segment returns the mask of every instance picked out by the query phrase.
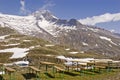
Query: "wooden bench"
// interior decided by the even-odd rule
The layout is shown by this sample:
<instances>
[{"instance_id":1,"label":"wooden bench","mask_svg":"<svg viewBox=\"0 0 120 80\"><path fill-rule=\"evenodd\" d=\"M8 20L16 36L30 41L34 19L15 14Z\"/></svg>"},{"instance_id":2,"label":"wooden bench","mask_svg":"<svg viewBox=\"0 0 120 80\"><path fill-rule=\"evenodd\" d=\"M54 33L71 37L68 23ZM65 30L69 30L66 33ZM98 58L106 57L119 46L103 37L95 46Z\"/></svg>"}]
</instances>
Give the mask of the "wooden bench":
<instances>
[{"instance_id":1,"label":"wooden bench","mask_svg":"<svg viewBox=\"0 0 120 80\"><path fill-rule=\"evenodd\" d=\"M57 66L54 66L53 69L53 73L55 78L55 74L54 70L55 68L56 72L58 71L63 73L63 77L61 74L60 76L63 80L65 69L63 69Z\"/></svg>"},{"instance_id":2,"label":"wooden bench","mask_svg":"<svg viewBox=\"0 0 120 80\"><path fill-rule=\"evenodd\" d=\"M95 68L106 69L106 66L94 66Z\"/></svg>"},{"instance_id":3,"label":"wooden bench","mask_svg":"<svg viewBox=\"0 0 120 80\"><path fill-rule=\"evenodd\" d=\"M65 71L65 69L63 69L57 66L54 66L54 68L58 71Z\"/></svg>"},{"instance_id":4,"label":"wooden bench","mask_svg":"<svg viewBox=\"0 0 120 80\"><path fill-rule=\"evenodd\" d=\"M37 72L38 72L42 71L37 68L33 66L29 66L30 70Z\"/></svg>"},{"instance_id":5,"label":"wooden bench","mask_svg":"<svg viewBox=\"0 0 120 80\"><path fill-rule=\"evenodd\" d=\"M12 75L16 70L12 68L8 67L5 67L5 73L8 73L10 75L9 80L16 80L15 77L15 75Z\"/></svg>"},{"instance_id":6,"label":"wooden bench","mask_svg":"<svg viewBox=\"0 0 120 80\"><path fill-rule=\"evenodd\" d=\"M67 71L69 72L71 68L72 72L75 68L80 68L80 66L75 65L69 66L65 65Z\"/></svg>"},{"instance_id":7,"label":"wooden bench","mask_svg":"<svg viewBox=\"0 0 120 80\"><path fill-rule=\"evenodd\" d=\"M9 73L12 73L16 71L15 69L9 67L5 67L5 71Z\"/></svg>"},{"instance_id":8,"label":"wooden bench","mask_svg":"<svg viewBox=\"0 0 120 80\"><path fill-rule=\"evenodd\" d=\"M55 63L43 61L40 61L40 65L45 65L46 71L47 73L47 69L49 65L50 66L52 67L56 64Z\"/></svg>"},{"instance_id":9,"label":"wooden bench","mask_svg":"<svg viewBox=\"0 0 120 80\"><path fill-rule=\"evenodd\" d=\"M120 66L107 66L107 67L115 69L119 69L120 67Z\"/></svg>"},{"instance_id":10,"label":"wooden bench","mask_svg":"<svg viewBox=\"0 0 120 80\"><path fill-rule=\"evenodd\" d=\"M36 75L36 78L40 79L39 74L39 73L42 71L37 68L33 66L29 66L29 73L31 70L33 74L34 71Z\"/></svg>"},{"instance_id":11,"label":"wooden bench","mask_svg":"<svg viewBox=\"0 0 120 80\"><path fill-rule=\"evenodd\" d=\"M106 66L94 66L95 70L97 68L99 71L100 73L101 69L106 69Z\"/></svg>"}]
</instances>

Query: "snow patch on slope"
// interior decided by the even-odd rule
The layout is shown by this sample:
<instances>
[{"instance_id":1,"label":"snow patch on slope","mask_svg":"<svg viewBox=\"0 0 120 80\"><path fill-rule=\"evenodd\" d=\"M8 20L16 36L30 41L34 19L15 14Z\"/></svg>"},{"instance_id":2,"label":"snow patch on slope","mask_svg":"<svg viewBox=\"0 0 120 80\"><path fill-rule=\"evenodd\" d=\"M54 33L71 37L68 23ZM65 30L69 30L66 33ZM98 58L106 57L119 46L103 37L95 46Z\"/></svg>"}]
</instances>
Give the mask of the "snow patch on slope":
<instances>
[{"instance_id":1,"label":"snow patch on slope","mask_svg":"<svg viewBox=\"0 0 120 80\"><path fill-rule=\"evenodd\" d=\"M24 34L28 35L32 35L34 36L35 34L44 33L44 31L50 34L55 37L57 37L58 36L60 32L64 30L64 31L69 32L72 28L72 30L76 30L76 26L72 26L62 25L63 24L59 25L55 23L57 22L55 21L52 22L52 19L57 19L55 20L59 19L57 18L51 14L47 11L45 10L46 11L42 10L44 11L39 12L41 11L36 11L36 13L32 15L26 16L20 16L10 15L4 14L0 14L0 25L4 26L5 27L10 27L12 29L16 30L21 33Z\"/></svg>"},{"instance_id":2,"label":"snow patch on slope","mask_svg":"<svg viewBox=\"0 0 120 80\"><path fill-rule=\"evenodd\" d=\"M5 36L0 36L0 40L4 40L5 38L6 37L10 35L3 35Z\"/></svg>"},{"instance_id":3,"label":"snow patch on slope","mask_svg":"<svg viewBox=\"0 0 120 80\"><path fill-rule=\"evenodd\" d=\"M117 45L117 44L113 42L110 38L104 36L100 36L100 39L106 40L115 45Z\"/></svg>"},{"instance_id":4,"label":"snow patch on slope","mask_svg":"<svg viewBox=\"0 0 120 80\"><path fill-rule=\"evenodd\" d=\"M76 26L70 26L58 25L54 23L56 22L50 22L46 20L43 18L43 20L39 20L38 23L40 27L41 28L45 30L47 32L55 37L59 34L60 31L65 30L67 32L70 30L76 30ZM59 31L56 30L59 29Z\"/></svg>"},{"instance_id":5,"label":"snow patch on slope","mask_svg":"<svg viewBox=\"0 0 120 80\"><path fill-rule=\"evenodd\" d=\"M76 54L80 52L78 52L68 52L71 54Z\"/></svg>"},{"instance_id":6,"label":"snow patch on slope","mask_svg":"<svg viewBox=\"0 0 120 80\"><path fill-rule=\"evenodd\" d=\"M88 29L94 32L98 32L100 30L91 28L88 27Z\"/></svg>"},{"instance_id":7,"label":"snow patch on slope","mask_svg":"<svg viewBox=\"0 0 120 80\"><path fill-rule=\"evenodd\" d=\"M52 24L54 23L51 23L44 19L44 20L38 22L38 23L40 27L41 28L45 30L47 32L52 35L56 35L54 33L55 31L54 30L56 27Z\"/></svg>"},{"instance_id":8,"label":"snow patch on slope","mask_svg":"<svg viewBox=\"0 0 120 80\"><path fill-rule=\"evenodd\" d=\"M17 30L19 32L25 34L23 33L29 34L33 32L33 30L36 31L41 32L39 28L37 27L36 26L36 20L34 16L20 16L10 15L0 14L0 23L1 21L0 25L4 25L2 26L6 27L6 25L11 28Z\"/></svg>"},{"instance_id":9,"label":"snow patch on slope","mask_svg":"<svg viewBox=\"0 0 120 80\"><path fill-rule=\"evenodd\" d=\"M29 52L25 52L29 50L29 48L10 48L8 49L0 50L0 52L13 52L14 54L10 57L11 59L14 58L21 58L27 55L28 53Z\"/></svg>"},{"instance_id":10,"label":"snow patch on slope","mask_svg":"<svg viewBox=\"0 0 120 80\"><path fill-rule=\"evenodd\" d=\"M71 49L69 48L64 49L67 51L68 51Z\"/></svg>"},{"instance_id":11,"label":"snow patch on slope","mask_svg":"<svg viewBox=\"0 0 120 80\"><path fill-rule=\"evenodd\" d=\"M56 45L50 44L46 44L45 47L52 47Z\"/></svg>"},{"instance_id":12,"label":"snow patch on slope","mask_svg":"<svg viewBox=\"0 0 120 80\"><path fill-rule=\"evenodd\" d=\"M31 40L23 40L23 42L31 42Z\"/></svg>"},{"instance_id":13,"label":"snow patch on slope","mask_svg":"<svg viewBox=\"0 0 120 80\"><path fill-rule=\"evenodd\" d=\"M85 46L88 46L88 44L84 42L81 43Z\"/></svg>"},{"instance_id":14,"label":"snow patch on slope","mask_svg":"<svg viewBox=\"0 0 120 80\"><path fill-rule=\"evenodd\" d=\"M16 46L21 44L19 43L15 43L17 44L12 44L2 45L5 46Z\"/></svg>"}]
</instances>

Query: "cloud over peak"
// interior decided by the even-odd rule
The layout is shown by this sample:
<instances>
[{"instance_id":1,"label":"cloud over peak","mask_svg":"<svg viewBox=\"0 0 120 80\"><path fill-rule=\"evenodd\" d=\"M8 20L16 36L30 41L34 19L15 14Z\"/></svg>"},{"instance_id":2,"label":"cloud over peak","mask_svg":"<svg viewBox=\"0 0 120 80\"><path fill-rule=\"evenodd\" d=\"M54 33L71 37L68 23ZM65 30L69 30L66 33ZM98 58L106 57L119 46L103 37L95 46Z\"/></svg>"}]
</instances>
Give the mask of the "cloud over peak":
<instances>
[{"instance_id":1,"label":"cloud over peak","mask_svg":"<svg viewBox=\"0 0 120 80\"><path fill-rule=\"evenodd\" d=\"M45 4L39 9L42 10L46 10L51 7L55 6L55 4L51 1L53 0L45 0L44 2Z\"/></svg>"},{"instance_id":2,"label":"cloud over peak","mask_svg":"<svg viewBox=\"0 0 120 80\"><path fill-rule=\"evenodd\" d=\"M20 8L20 14L24 14L25 15L31 12L29 11L25 8L25 1L24 0L20 0L21 7Z\"/></svg>"},{"instance_id":3,"label":"cloud over peak","mask_svg":"<svg viewBox=\"0 0 120 80\"><path fill-rule=\"evenodd\" d=\"M84 18L86 19L82 19L78 20L83 24L88 25L94 25L98 23L110 22L113 21L114 22L115 21L119 21L120 19L120 13L110 14L112 13L105 13L105 14L97 16L90 17Z\"/></svg>"}]
</instances>

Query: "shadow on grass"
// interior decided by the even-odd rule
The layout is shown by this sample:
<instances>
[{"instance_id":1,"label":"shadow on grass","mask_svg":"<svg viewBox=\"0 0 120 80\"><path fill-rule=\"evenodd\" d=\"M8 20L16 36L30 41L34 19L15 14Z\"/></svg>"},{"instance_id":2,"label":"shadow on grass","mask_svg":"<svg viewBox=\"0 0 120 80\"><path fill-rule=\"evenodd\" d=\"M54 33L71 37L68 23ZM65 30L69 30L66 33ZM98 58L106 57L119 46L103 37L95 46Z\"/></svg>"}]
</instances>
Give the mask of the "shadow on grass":
<instances>
[{"instance_id":1,"label":"shadow on grass","mask_svg":"<svg viewBox=\"0 0 120 80\"><path fill-rule=\"evenodd\" d=\"M38 78L40 76L35 75L37 74L31 73L24 73L26 74L22 74L25 79L27 79Z\"/></svg>"},{"instance_id":2,"label":"shadow on grass","mask_svg":"<svg viewBox=\"0 0 120 80\"><path fill-rule=\"evenodd\" d=\"M72 76L78 76L79 74L71 72L64 72L64 74ZM63 72L58 72L61 74L62 73L63 75Z\"/></svg>"},{"instance_id":3,"label":"shadow on grass","mask_svg":"<svg viewBox=\"0 0 120 80\"><path fill-rule=\"evenodd\" d=\"M102 69L101 71L97 70L83 70L79 72L82 74L93 75L97 74L101 74L102 73Z\"/></svg>"},{"instance_id":4,"label":"shadow on grass","mask_svg":"<svg viewBox=\"0 0 120 80\"><path fill-rule=\"evenodd\" d=\"M1 75L0 76L0 80L5 80Z\"/></svg>"},{"instance_id":5,"label":"shadow on grass","mask_svg":"<svg viewBox=\"0 0 120 80\"><path fill-rule=\"evenodd\" d=\"M80 71L80 74L92 75L95 75L97 73L90 71Z\"/></svg>"},{"instance_id":6,"label":"shadow on grass","mask_svg":"<svg viewBox=\"0 0 120 80\"><path fill-rule=\"evenodd\" d=\"M55 77L48 73L43 73L50 78L55 78Z\"/></svg>"}]
</instances>

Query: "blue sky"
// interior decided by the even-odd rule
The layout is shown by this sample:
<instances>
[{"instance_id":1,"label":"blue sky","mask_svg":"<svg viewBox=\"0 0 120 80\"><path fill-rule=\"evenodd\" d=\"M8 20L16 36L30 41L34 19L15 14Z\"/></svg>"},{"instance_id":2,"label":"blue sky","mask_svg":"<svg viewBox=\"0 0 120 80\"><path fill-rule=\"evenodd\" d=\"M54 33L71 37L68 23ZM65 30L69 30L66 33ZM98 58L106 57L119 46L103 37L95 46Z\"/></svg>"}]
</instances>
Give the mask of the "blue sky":
<instances>
[{"instance_id":1,"label":"blue sky","mask_svg":"<svg viewBox=\"0 0 120 80\"><path fill-rule=\"evenodd\" d=\"M0 0L0 13L10 14L15 15L23 15L27 13L31 13L41 8L49 9L53 14L59 18L66 19L72 19L70 18L81 19L81 20L83 19L85 20L84 23L88 20L85 19L88 17L90 18L90 21L92 17L95 16L105 15L106 13L110 13L107 15L111 14L109 15L111 16L107 16L110 17L115 14L115 16L113 18L119 17L119 14L116 13L120 13L120 0L23 0L25 1L24 5L21 5L20 0ZM101 22L97 22L93 25L101 26L106 29L111 30L115 30L116 32L120 32L120 28L119 30L120 24L120 20L118 19L117 21L113 21L113 19L109 19L111 20ZM23 11L23 12L21 11L22 9ZM104 16L105 17L106 19L106 16Z\"/></svg>"}]
</instances>

